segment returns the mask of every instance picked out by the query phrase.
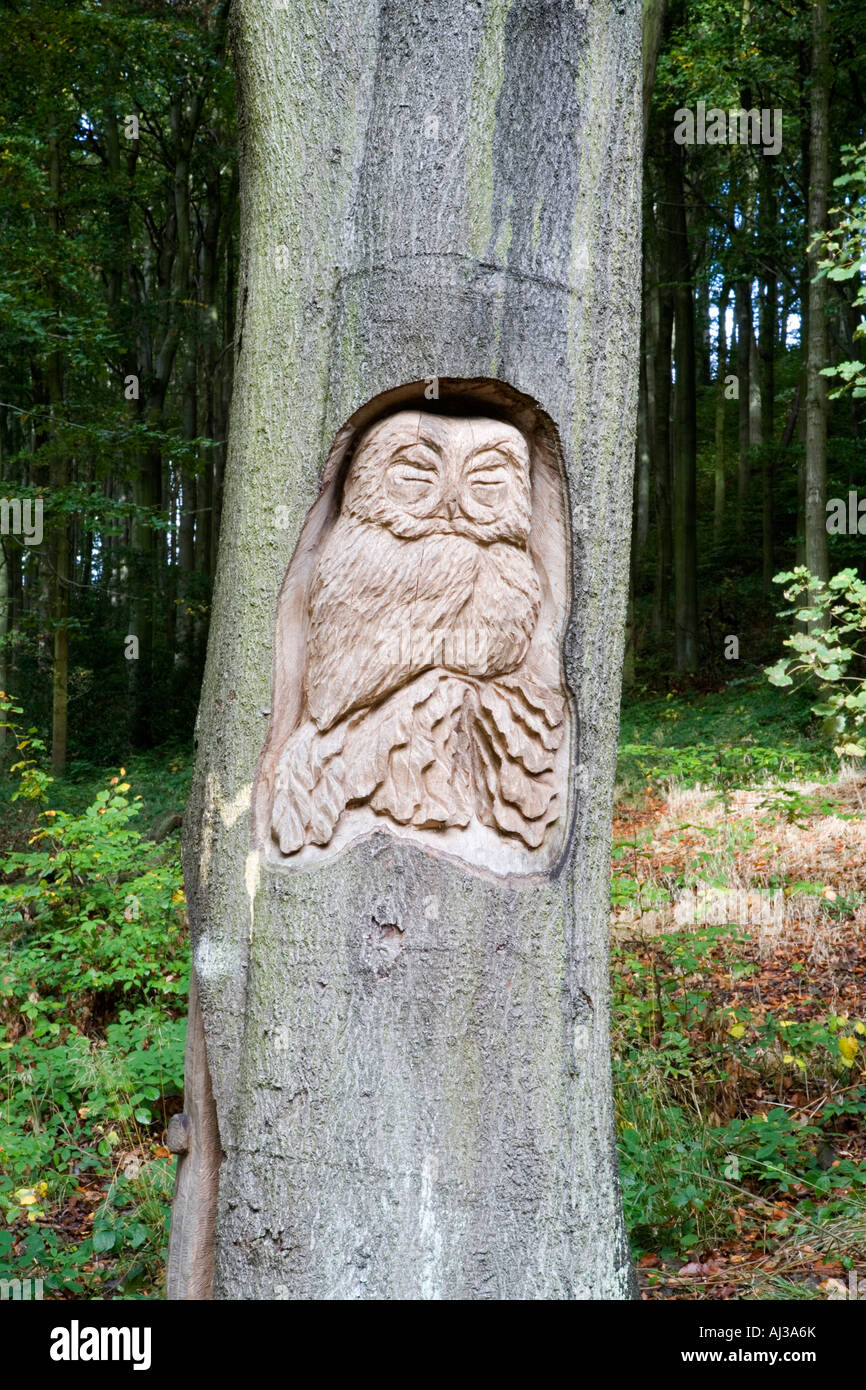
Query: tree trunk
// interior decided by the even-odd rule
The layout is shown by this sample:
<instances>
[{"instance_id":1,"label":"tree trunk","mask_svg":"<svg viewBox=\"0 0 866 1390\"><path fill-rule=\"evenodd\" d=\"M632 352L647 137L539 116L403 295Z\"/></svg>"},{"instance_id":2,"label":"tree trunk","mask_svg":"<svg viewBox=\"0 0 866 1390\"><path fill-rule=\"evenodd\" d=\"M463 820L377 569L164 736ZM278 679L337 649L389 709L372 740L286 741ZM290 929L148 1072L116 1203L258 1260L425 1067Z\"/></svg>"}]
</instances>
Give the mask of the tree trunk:
<instances>
[{"instance_id":1,"label":"tree trunk","mask_svg":"<svg viewBox=\"0 0 866 1390\"><path fill-rule=\"evenodd\" d=\"M670 409L672 382L671 354L674 306L670 282L666 277L670 267L668 226L664 225L657 228L656 244L658 253L652 264L659 282L653 292L653 311L650 317L655 343L651 373L648 377L648 391L651 399L652 459L654 494L658 532L658 555L653 620L656 633L666 630L670 620L670 588L673 543L672 532L670 428Z\"/></svg>"},{"instance_id":2,"label":"tree trunk","mask_svg":"<svg viewBox=\"0 0 866 1390\"><path fill-rule=\"evenodd\" d=\"M806 365L805 458L805 565L816 577L826 580L829 576L829 568L826 525L827 402L827 379L819 373L828 365L827 280L823 277L816 279L821 249L816 239L826 228L829 179L829 92L830 80L828 14L828 0L813 0L812 19L812 76L810 122L810 175L808 205L808 232L810 243L808 258L808 336Z\"/></svg>"},{"instance_id":3,"label":"tree trunk","mask_svg":"<svg viewBox=\"0 0 866 1390\"><path fill-rule=\"evenodd\" d=\"M643 104L643 123L645 135L649 122L649 118L656 73L657 62L662 40L667 0L642 0Z\"/></svg>"},{"instance_id":4,"label":"tree trunk","mask_svg":"<svg viewBox=\"0 0 866 1390\"><path fill-rule=\"evenodd\" d=\"M52 671L52 721L51 766L55 774L63 773L67 759L68 711L68 616L69 594L69 514L58 506L58 514L52 530L51 614L53 634ZM48 354L46 376L55 446L50 468L51 492L55 498L62 495L69 481L68 457L57 439L58 430L53 418L61 413L63 402L63 365L60 350ZM50 223L54 234L59 239L61 227L60 212L60 152L57 134L49 138L49 185L51 193ZM60 316L60 285L53 278L50 292L56 316Z\"/></svg>"},{"instance_id":5,"label":"tree trunk","mask_svg":"<svg viewBox=\"0 0 866 1390\"><path fill-rule=\"evenodd\" d=\"M626 690L634 684L637 641L636 590L640 566L640 558L648 539L650 503L650 420L649 395L646 366L645 305L643 305L640 352L636 455L631 536L625 647L623 662L623 686Z\"/></svg>"},{"instance_id":6,"label":"tree trunk","mask_svg":"<svg viewBox=\"0 0 866 1390\"><path fill-rule=\"evenodd\" d=\"M710 296L710 287L707 279L701 276L695 284L692 293L694 308L695 328L696 374L697 381L700 386L708 386L711 382Z\"/></svg>"},{"instance_id":7,"label":"tree trunk","mask_svg":"<svg viewBox=\"0 0 866 1390\"><path fill-rule=\"evenodd\" d=\"M750 279L741 279L736 286L737 369L739 410L737 514L737 529L742 532L745 522L745 506L749 491L750 477L751 409L751 384L750 363L753 333L751 296L752 284Z\"/></svg>"},{"instance_id":8,"label":"tree trunk","mask_svg":"<svg viewBox=\"0 0 866 1390\"><path fill-rule=\"evenodd\" d=\"M649 392L644 345L644 336L642 332L641 339L637 441L636 476L634 506L634 527L636 547L636 559L640 557L647 543L649 530L650 502L650 465L651 461Z\"/></svg>"},{"instance_id":9,"label":"tree trunk","mask_svg":"<svg viewBox=\"0 0 866 1390\"><path fill-rule=\"evenodd\" d=\"M774 359L776 339L776 312L777 280L769 268L764 275L759 309L761 401L762 423L762 586L764 595L768 597L772 594L773 560L773 487L775 463L774 444L774 408L775 386ZM765 199L768 222L777 216L776 201L771 189L767 188Z\"/></svg>"},{"instance_id":10,"label":"tree trunk","mask_svg":"<svg viewBox=\"0 0 866 1390\"><path fill-rule=\"evenodd\" d=\"M241 111L241 251L236 376L217 580L184 844L194 963L215 1104L208 1106L205 1050L195 1041L186 1094L198 1154L223 1151L213 1243L203 1224L214 1202L200 1201L203 1165L180 1159L170 1253L168 1297L202 1297L213 1257L213 1296L220 1299L627 1298L633 1290L617 1182L608 1029L608 872L632 494L638 373L641 105L640 6L589 4L443 0L435 6L335 2L315 27L302 7L238 0L232 8ZM553 509L539 544L561 547L566 594L548 657L560 669L571 755L554 837L560 857L532 874L469 861L463 830L405 832L383 813L371 833L297 863L281 863L263 833L270 752L278 748L295 669L284 643L304 640L304 609L292 607L317 546L343 522L338 488L357 437L386 402L435 412L437 404L459 433L458 404L520 420ZM551 563L546 603L556 612L557 563ZM342 671L354 657L334 637Z\"/></svg>"},{"instance_id":11,"label":"tree trunk","mask_svg":"<svg viewBox=\"0 0 866 1390\"><path fill-rule=\"evenodd\" d=\"M749 366L749 379L750 413L749 436L750 446L761 446L763 442L761 389L759 371L759 355L757 342L753 325L751 335Z\"/></svg>"},{"instance_id":12,"label":"tree trunk","mask_svg":"<svg viewBox=\"0 0 866 1390\"><path fill-rule=\"evenodd\" d=\"M177 597L175 664L188 671L193 665L192 638L194 627L193 600L192 596L195 584L195 545L197 480L192 469L185 467L180 473L180 514L178 531ZM183 435L188 441L198 436L197 353L194 346L187 351L183 375Z\"/></svg>"},{"instance_id":13,"label":"tree trunk","mask_svg":"<svg viewBox=\"0 0 866 1390\"><path fill-rule=\"evenodd\" d=\"M717 384L715 404L715 461L713 535L716 542L720 541L724 520L726 489L725 456L725 414L726 406L725 385L727 369L727 332L726 319L729 297L729 285L725 282L718 303L717 376Z\"/></svg>"},{"instance_id":14,"label":"tree trunk","mask_svg":"<svg viewBox=\"0 0 866 1390\"><path fill-rule=\"evenodd\" d=\"M675 662L678 671L691 671L697 666L697 590L696 491L696 391L695 314L686 216L681 147L674 147L670 166L670 211L673 221L671 248L679 271L674 293L674 351L676 378L674 393L674 523L673 528L675 595Z\"/></svg>"}]
</instances>

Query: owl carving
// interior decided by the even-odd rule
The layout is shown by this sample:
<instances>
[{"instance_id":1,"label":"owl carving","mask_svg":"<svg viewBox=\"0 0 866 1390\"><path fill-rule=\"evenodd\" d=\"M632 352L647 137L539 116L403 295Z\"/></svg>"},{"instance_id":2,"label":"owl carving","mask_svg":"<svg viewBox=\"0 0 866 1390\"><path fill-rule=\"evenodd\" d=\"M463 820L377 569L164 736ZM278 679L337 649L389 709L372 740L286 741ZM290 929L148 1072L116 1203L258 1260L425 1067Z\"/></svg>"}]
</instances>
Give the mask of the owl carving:
<instances>
[{"instance_id":1,"label":"owl carving","mask_svg":"<svg viewBox=\"0 0 866 1390\"><path fill-rule=\"evenodd\" d=\"M300 716L278 761L271 831L282 854L292 856L308 844L327 846L340 819L363 805L401 825L430 830L469 826L473 819L536 849L559 812L554 773L555 756L564 734L564 699L535 675L529 655L543 594L528 544L532 519L530 459L526 438L514 426L493 419L453 417L405 409L373 425L361 439L345 480L340 512L317 558L306 601L305 663Z\"/></svg>"}]
</instances>

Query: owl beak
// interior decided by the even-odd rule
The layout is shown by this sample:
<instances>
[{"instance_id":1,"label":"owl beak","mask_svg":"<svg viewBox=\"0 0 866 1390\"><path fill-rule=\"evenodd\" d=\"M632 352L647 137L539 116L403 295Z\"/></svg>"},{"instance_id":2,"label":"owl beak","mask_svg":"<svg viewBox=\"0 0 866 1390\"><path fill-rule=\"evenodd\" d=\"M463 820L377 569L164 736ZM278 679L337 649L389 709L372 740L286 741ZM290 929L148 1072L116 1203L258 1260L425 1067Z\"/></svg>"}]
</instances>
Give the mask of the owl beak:
<instances>
[{"instance_id":1,"label":"owl beak","mask_svg":"<svg viewBox=\"0 0 866 1390\"><path fill-rule=\"evenodd\" d=\"M446 507L447 518L452 521L456 516L458 511L458 501L456 495L452 495L448 500Z\"/></svg>"}]
</instances>

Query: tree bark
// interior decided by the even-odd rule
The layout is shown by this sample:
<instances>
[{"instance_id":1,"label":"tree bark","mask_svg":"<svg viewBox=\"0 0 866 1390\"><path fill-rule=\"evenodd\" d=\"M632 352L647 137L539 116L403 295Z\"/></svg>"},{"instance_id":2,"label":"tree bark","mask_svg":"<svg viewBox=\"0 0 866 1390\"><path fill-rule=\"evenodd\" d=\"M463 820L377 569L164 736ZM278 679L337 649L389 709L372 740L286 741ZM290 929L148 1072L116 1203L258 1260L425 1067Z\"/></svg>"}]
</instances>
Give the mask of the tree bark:
<instances>
[{"instance_id":1,"label":"tree bark","mask_svg":"<svg viewBox=\"0 0 866 1390\"><path fill-rule=\"evenodd\" d=\"M670 277L674 270L670 265L668 212L657 213L657 223L650 247L652 253L649 262L656 282L651 292L647 339L652 357L652 371L647 377L651 419L651 442L654 495L658 533L658 552L653 621L657 634L667 628L670 620L670 597L673 543L672 532L670 421L670 409L672 385L672 362L671 358L674 306Z\"/></svg>"},{"instance_id":2,"label":"tree bark","mask_svg":"<svg viewBox=\"0 0 866 1390\"><path fill-rule=\"evenodd\" d=\"M188 1078L187 1113L202 1109L210 1076L221 1164L213 1245L174 1213L168 1297L202 1297L213 1257L213 1296L220 1299L627 1298L634 1292L617 1183L609 1046L608 873L634 464L640 291L641 10L637 4L440 1L437 5L335 0L313 25L302 7L236 0L233 17L241 116L241 256L235 385L213 618L197 733L197 763L184 832L185 868L207 1062L199 1045ZM276 598L337 431L379 393L455 382L508 386L542 407L559 430L571 542L561 658L575 728L564 849L556 870L526 877L478 871L383 828L311 870L277 868L251 845L252 789L270 712ZM392 944L373 968L366 951L379 938ZM194 1172L182 1190L185 1211L197 1204Z\"/></svg>"},{"instance_id":3,"label":"tree bark","mask_svg":"<svg viewBox=\"0 0 866 1390\"><path fill-rule=\"evenodd\" d=\"M810 244L808 255L808 334L806 368L805 429L805 565L816 577L825 580L829 577L826 514L827 416L828 412L827 379L820 372L828 364L827 283L826 277L816 278L820 256L819 236L826 228L829 181L829 90L830 84L828 0L812 0L812 81L810 107L810 175L808 201L808 233Z\"/></svg>"},{"instance_id":4,"label":"tree bark","mask_svg":"<svg viewBox=\"0 0 866 1390\"><path fill-rule=\"evenodd\" d=\"M764 274L759 308L759 333L760 382L762 455L762 586L765 597L771 596L774 565L773 510L773 487L775 466L774 441L775 368L777 279L771 269L767 269ZM762 209L769 229L774 226L777 215L776 199L767 174Z\"/></svg>"},{"instance_id":5,"label":"tree bark","mask_svg":"<svg viewBox=\"0 0 866 1390\"><path fill-rule=\"evenodd\" d=\"M673 221L671 247L679 272L674 291L674 352L676 375L674 394L674 523L673 527L675 598L675 663L678 671L691 671L697 666L697 543L696 534L696 461L697 457L696 404L695 316L690 252L688 241L682 161L682 147L674 147L670 164L670 210Z\"/></svg>"},{"instance_id":6,"label":"tree bark","mask_svg":"<svg viewBox=\"0 0 866 1390\"><path fill-rule=\"evenodd\" d=\"M640 364L637 446L634 527L637 558L643 551L648 541L650 509L650 465L651 461L649 396L645 353L642 349Z\"/></svg>"},{"instance_id":7,"label":"tree bark","mask_svg":"<svg viewBox=\"0 0 866 1390\"><path fill-rule=\"evenodd\" d=\"M751 384L750 363L753 333L751 296L752 282L748 278L738 281L735 292L736 308L738 400L739 408L737 513L737 529L742 532L745 522L745 505L748 497L750 478L751 408Z\"/></svg>"},{"instance_id":8,"label":"tree bark","mask_svg":"<svg viewBox=\"0 0 866 1390\"><path fill-rule=\"evenodd\" d=\"M725 415L726 407L725 386L727 370L727 329L726 320L729 298L729 285L725 281L718 303L717 372L717 385L715 403L715 466L714 489L713 534L715 542L720 541L724 520L726 492L725 451Z\"/></svg>"},{"instance_id":9,"label":"tree bark","mask_svg":"<svg viewBox=\"0 0 866 1390\"><path fill-rule=\"evenodd\" d=\"M68 512L58 506L58 514L52 530L51 547L51 614L53 633L52 672L52 721L51 764L54 774L63 773L67 759L68 711L68 646L69 556L70 539ZM50 468L51 491L54 497L61 496L69 481L69 459L56 437L58 432L53 418L61 413L63 401L63 364L61 352L56 350L47 355L46 380L52 418L52 432L55 437L55 449ZM61 175L59 137L54 133L49 140L49 184L51 195L50 225L59 245ZM60 285L53 277L50 292L56 316L60 315Z\"/></svg>"},{"instance_id":10,"label":"tree bark","mask_svg":"<svg viewBox=\"0 0 866 1390\"><path fill-rule=\"evenodd\" d=\"M648 126L658 58L662 40L667 0L642 0L643 104L644 136Z\"/></svg>"}]
</instances>

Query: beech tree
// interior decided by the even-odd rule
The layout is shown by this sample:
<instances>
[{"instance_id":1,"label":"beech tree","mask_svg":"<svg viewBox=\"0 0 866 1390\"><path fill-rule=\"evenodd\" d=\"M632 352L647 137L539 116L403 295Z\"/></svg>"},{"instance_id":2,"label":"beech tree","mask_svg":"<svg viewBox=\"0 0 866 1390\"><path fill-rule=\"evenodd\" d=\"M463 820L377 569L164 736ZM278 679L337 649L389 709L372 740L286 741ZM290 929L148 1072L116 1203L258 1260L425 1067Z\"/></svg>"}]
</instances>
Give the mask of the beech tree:
<instances>
[{"instance_id":1,"label":"beech tree","mask_svg":"<svg viewBox=\"0 0 866 1390\"><path fill-rule=\"evenodd\" d=\"M828 363L827 280L818 274L822 236L826 231L829 183L829 126L830 62L827 0L815 0L812 12L812 82L810 104L810 177L807 216L810 241L808 255L808 326L806 360L805 481L805 561L807 568L821 580L829 578L829 567L826 522L827 469L827 382L821 371Z\"/></svg>"},{"instance_id":2,"label":"beech tree","mask_svg":"<svg viewBox=\"0 0 866 1390\"><path fill-rule=\"evenodd\" d=\"M321 4L309 9L240 0L231 9L240 106L241 250L234 391L214 608L197 736L197 763L185 827L185 869L195 956L185 1110L169 1137L180 1155L167 1287L172 1298L628 1298L633 1286L617 1181L608 1029L608 861L627 584L638 376L640 291L641 5L592 1ZM394 811L335 851L315 828L297 853L286 810L278 846L266 818L279 753L304 641L322 640L322 610L303 609L304 576L333 520L357 442L391 408L444 415L455 436L473 415L506 422L513 452L527 439L533 468L531 553L542 607L558 637L547 657L562 679L549 701L517 673L500 687L514 703L526 695L568 730L556 821L539 851L518 844L505 803L478 831L495 850L476 853L460 829L405 832ZM399 485L426 487L422 460ZM352 652L329 640L344 677Z\"/></svg>"}]
</instances>

